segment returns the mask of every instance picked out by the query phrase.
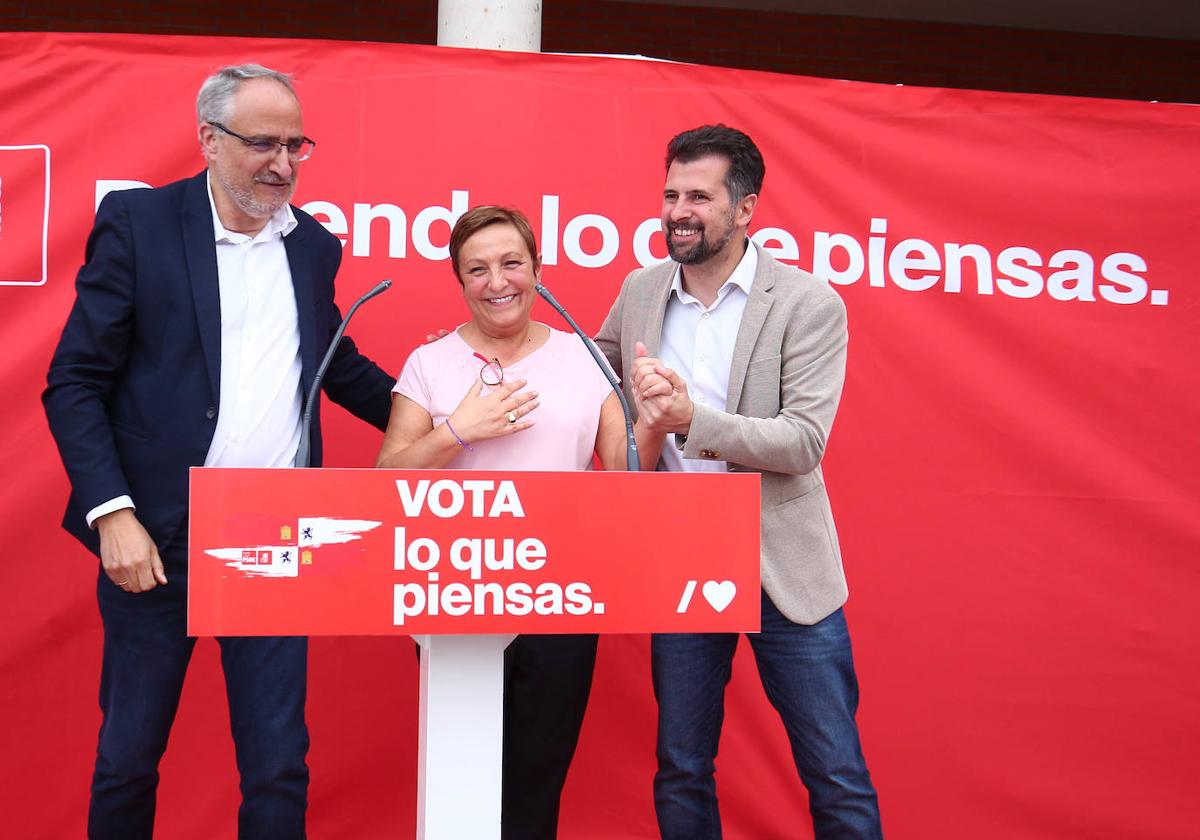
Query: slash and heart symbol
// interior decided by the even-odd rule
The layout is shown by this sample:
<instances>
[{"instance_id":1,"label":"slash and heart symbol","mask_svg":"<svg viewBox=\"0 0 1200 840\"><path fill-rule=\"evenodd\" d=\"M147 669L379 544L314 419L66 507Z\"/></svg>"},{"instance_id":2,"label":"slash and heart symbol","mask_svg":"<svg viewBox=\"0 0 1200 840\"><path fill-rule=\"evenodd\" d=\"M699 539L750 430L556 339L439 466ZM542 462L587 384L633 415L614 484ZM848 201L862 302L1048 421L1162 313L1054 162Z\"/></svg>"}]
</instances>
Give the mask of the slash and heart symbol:
<instances>
[{"instance_id":1,"label":"slash and heart symbol","mask_svg":"<svg viewBox=\"0 0 1200 840\"><path fill-rule=\"evenodd\" d=\"M724 611L734 599L737 589L736 584L730 580L717 581L710 580L703 583L701 591L705 599L714 610L719 613ZM698 583L696 580L688 580L676 611L679 615L687 612Z\"/></svg>"}]
</instances>

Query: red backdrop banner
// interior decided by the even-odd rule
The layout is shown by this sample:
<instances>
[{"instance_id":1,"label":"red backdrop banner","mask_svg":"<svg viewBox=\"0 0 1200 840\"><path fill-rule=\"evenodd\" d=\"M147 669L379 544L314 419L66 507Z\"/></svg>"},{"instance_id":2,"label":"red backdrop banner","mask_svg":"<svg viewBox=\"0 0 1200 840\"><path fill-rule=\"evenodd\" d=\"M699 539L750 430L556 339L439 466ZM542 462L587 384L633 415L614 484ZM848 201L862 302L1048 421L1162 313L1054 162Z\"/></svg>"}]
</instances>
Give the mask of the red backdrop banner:
<instances>
[{"instance_id":1,"label":"red backdrop banner","mask_svg":"<svg viewBox=\"0 0 1200 840\"><path fill-rule=\"evenodd\" d=\"M347 243L338 288L343 307L387 276L397 285L360 313L351 330L361 348L394 374L426 333L467 318L445 255L450 220L471 204L503 202L528 211L540 236L546 283L589 331L597 329L626 272L665 253L658 222L665 142L679 130L718 120L747 130L763 149L768 171L752 234L783 259L828 277L850 310L847 384L825 466L852 594L848 607L862 691L860 725L890 838L1175 838L1195 832L1200 733L1200 472L1196 231L1200 229L1200 109L1188 106L882 86L645 61L312 41L4 33L0 38L0 393L0 513L6 545L0 580L6 600L0 637L1 759L6 836L55 839L81 835L96 731L100 626L93 593L96 562L57 527L67 488L38 400L100 193L119 186L160 185L200 171L193 100L201 80L218 65L253 60L295 73L316 155L304 164L296 199ZM416 661L405 639L316 638L311 649L311 836L318 838L404 837L414 824ZM581 744L564 796L564 838L651 837L654 724L645 636L606 636ZM731 684L717 777L728 838L809 837L804 792L744 645ZM237 791L215 645L201 640L162 773L160 838L233 837ZM324 420L327 465L359 468L373 463L381 435L331 407ZM685 523L613 514L613 528L721 530L720 507Z\"/></svg>"}]
</instances>

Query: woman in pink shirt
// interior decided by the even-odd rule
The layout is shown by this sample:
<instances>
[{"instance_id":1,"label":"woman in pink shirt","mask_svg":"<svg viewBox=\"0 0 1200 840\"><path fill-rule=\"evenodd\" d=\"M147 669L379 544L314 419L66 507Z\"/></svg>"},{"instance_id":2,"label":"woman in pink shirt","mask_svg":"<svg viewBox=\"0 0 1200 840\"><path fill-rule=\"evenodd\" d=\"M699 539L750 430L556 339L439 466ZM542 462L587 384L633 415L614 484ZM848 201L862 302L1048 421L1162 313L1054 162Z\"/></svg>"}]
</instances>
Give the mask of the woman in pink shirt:
<instances>
[{"instance_id":1,"label":"woman in pink shirt","mask_svg":"<svg viewBox=\"0 0 1200 840\"><path fill-rule=\"evenodd\" d=\"M394 389L393 408L376 466L391 468L443 468L512 470L581 470L591 468L594 453L606 470L625 468L625 430L619 400L579 338L530 319L542 266L532 227L520 211L481 205L458 219L450 238L450 258L471 319L446 336L412 352ZM578 739L591 685L597 642L596 635L520 635L505 653L502 831L503 840L530 840L556 837L560 795Z\"/></svg>"}]
</instances>

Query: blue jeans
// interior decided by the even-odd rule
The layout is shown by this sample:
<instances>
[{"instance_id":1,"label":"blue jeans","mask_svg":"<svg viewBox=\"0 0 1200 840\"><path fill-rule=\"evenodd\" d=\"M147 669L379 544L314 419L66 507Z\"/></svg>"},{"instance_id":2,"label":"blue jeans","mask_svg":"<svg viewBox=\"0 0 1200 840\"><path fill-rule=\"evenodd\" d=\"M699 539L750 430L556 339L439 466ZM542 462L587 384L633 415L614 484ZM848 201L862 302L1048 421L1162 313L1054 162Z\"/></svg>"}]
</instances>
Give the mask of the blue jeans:
<instances>
[{"instance_id":1,"label":"blue jeans","mask_svg":"<svg viewBox=\"0 0 1200 840\"><path fill-rule=\"evenodd\" d=\"M765 692L784 722L799 776L808 790L816 840L882 838L877 798L864 760L855 719L859 695L847 625L841 609L812 626L796 624L783 616L763 592L761 633L748 635ZM738 639L738 634L659 634L652 637L652 674L659 711L657 752L658 768L654 781L655 810L663 840L715 840L722 837L714 774L716 757L724 712L724 696Z\"/></svg>"},{"instance_id":2,"label":"blue jeans","mask_svg":"<svg viewBox=\"0 0 1200 840\"><path fill-rule=\"evenodd\" d=\"M91 791L88 826L89 840L150 840L153 832L159 765L177 709L186 671L196 640L186 636L186 574L174 563L168 586L135 595L121 592L101 574L99 598L104 634L100 703L103 716ZM301 637L219 638L242 798L238 816L239 840L301 840L305 835L308 771L305 759L309 742L304 715L308 639Z\"/></svg>"}]
</instances>

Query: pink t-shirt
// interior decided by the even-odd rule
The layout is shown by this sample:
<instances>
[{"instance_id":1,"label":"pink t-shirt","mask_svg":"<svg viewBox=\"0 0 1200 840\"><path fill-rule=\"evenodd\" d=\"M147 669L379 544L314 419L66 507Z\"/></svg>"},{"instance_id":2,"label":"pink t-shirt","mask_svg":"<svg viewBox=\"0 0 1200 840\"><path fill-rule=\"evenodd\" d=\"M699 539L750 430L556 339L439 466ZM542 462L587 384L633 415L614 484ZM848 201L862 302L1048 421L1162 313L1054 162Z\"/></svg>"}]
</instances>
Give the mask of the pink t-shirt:
<instances>
[{"instance_id":1,"label":"pink t-shirt","mask_svg":"<svg viewBox=\"0 0 1200 840\"><path fill-rule=\"evenodd\" d=\"M527 416L535 425L521 432L473 443L474 452L463 449L448 466L455 469L540 470L590 470L602 404L613 390L578 336L550 328L550 335L546 343L511 366L504 367L504 382L527 379L526 391L538 391L540 405ZM412 400L430 414L435 427L446 421L470 389L479 384L483 363L456 331L433 343L421 346L410 355L393 391Z\"/></svg>"}]
</instances>

